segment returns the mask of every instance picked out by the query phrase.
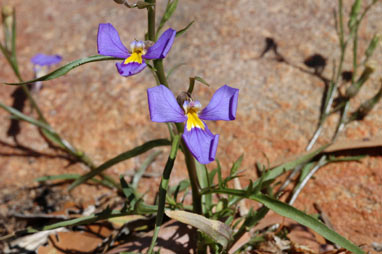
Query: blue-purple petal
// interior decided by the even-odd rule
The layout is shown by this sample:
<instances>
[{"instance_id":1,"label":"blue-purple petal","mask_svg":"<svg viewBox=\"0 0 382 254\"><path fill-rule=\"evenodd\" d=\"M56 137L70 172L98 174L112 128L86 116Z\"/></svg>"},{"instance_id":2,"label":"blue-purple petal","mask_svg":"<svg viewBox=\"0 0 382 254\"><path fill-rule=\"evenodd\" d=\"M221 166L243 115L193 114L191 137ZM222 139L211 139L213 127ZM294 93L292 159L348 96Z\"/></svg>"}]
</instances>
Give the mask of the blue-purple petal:
<instances>
[{"instance_id":1,"label":"blue-purple petal","mask_svg":"<svg viewBox=\"0 0 382 254\"><path fill-rule=\"evenodd\" d=\"M187 120L187 118L184 113L183 109L180 107L171 91L163 85L161 85L154 87L147 90L149 110L150 114L150 119L155 122L183 122Z\"/></svg>"},{"instance_id":2,"label":"blue-purple petal","mask_svg":"<svg viewBox=\"0 0 382 254\"><path fill-rule=\"evenodd\" d=\"M145 55L143 55L143 58L148 59L160 59L166 57L166 56L170 50L174 41L176 33L176 31L170 28L164 32L154 45L149 48L148 49Z\"/></svg>"},{"instance_id":3,"label":"blue-purple petal","mask_svg":"<svg viewBox=\"0 0 382 254\"><path fill-rule=\"evenodd\" d=\"M238 101L238 97L239 89L233 88L229 86L224 85L215 92L211 100L207 106L199 113L199 118L205 120L225 120L227 121L236 119L236 113Z\"/></svg>"},{"instance_id":4,"label":"blue-purple petal","mask_svg":"<svg viewBox=\"0 0 382 254\"><path fill-rule=\"evenodd\" d=\"M219 137L219 135L213 135L208 128L205 123L205 130L198 128L193 128L188 132L186 127L182 136L188 148L192 154L196 159L196 160L202 164L207 164L215 160L215 158Z\"/></svg>"},{"instance_id":5,"label":"blue-purple petal","mask_svg":"<svg viewBox=\"0 0 382 254\"><path fill-rule=\"evenodd\" d=\"M62 58L60 55L47 55L39 53L40 54L36 54L35 56L31 58L31 62L35 65L45 66L49 66L61 62Z\"/></svg>"},{"instance_id":6,"label":"blue-purple petal","mask_svg":"<svg viewBox=\"0 0 382 254\"><path fill-rule=\"evenodd\" d=\"M144 62L141 64L135 62L131 62L127 64L124 64L123 62L121 63L116 63L116 66L120 75L125 76L125 77L134 75L140 72L147 66L145 62Z\"/></svg>"},{"instance_id":7,"label":"blue-purple petal","mask_svg":"<svg viewBox=\"0 0 382 254\"><path fill-rule=\"evenodd\" d=\"M108 24L99 24L97 39L98 53L105 56L111 56L121 58L126 58L130 56L130 53L122 43L120 39L119 35L117 31L111 24L107 23Z\"/></svg>"}]
</instances>

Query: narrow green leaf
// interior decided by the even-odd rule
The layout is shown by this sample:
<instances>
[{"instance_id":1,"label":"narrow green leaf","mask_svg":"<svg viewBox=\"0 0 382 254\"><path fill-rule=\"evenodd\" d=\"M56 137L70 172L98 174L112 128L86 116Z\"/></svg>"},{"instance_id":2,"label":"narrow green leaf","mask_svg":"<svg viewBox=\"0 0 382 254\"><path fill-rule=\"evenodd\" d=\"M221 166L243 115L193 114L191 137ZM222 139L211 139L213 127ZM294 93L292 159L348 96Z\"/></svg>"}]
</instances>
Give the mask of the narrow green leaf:
<instances>
[{"instance_id":1,"label":"narrow green leaf","mask_svg":"<svg viewBox=\"0 0 382 254\"><path fill-rule=\"evenodd\" d=\"M66 148L66 145L64 145L69 143L65 142L65 144L63 141L56 132L53 132L45 129L41 129L41 130L46 138L50 141L55 145L56 145L61 148L64 149ZM75 154L75 150L73 150L73 147L69 146L71 148L67 150L73 154Z\"/></svg>"},{"instance_id":2,"label":"narrow green leaf","mask_svg":"<svg viewBox=\"0 0 382 254\"><path fill-rule=\"evenodd\" d=\"M173 195L173 199L176 200L177 200L177 195L178 197L179 192L182 192L186 190L190 185L190 184L189 180L183 180L175 186L169 188L169 192L168 190L169 195Z\"/></svg>"},{"instance_id":3,"label":"narrow green leaf","mask_svg":"<svg viewBox=\"0 0 382 254\"><path fill-rule=\"evenodd\" d=\"M277 177L286 172L293 169L297 166L301 164L303 164L309 161L322 152L331 144L327 144L319 148L314 151L307 154L293 161L285 163L281 165L269 170L264 173L264 177L263 181L273 180ZM260 179L257 179L254 183L253 185L255 186L259 183Z\"/></svg>"},{"instance_id":4,"label":"narrow green leaf","mask_svg":"<svg viewBox=\"0 0 382 254\"><path fill-rule=\"evenodd\" d=\"M249 197L249 198L259 202L275 212L285 217L292 219L301 224L315 231L327 239L354 253L359 254L365 253L357 246L352 243L348 240L329 228L327 226L311 216L306 214L303 212L278 200L272 198L262 194L257 194Z\"/></svg>"},{"instance_id":5,"label":"narrow green leaf","mask_svg":"<svg viewBox=\"0 0 382 254\"><path fill-rule=\"evenodd\" d=\"M194 22L195 21L191 21L186 27L176 32L176 37L180 36L188 30Z\"/></svg>"},{"instance_id":6,"label":"narrow green leaf","mask_svg":"<svg viewBox=\"0 0 382 254\"><path fill-rule=\"evenodd\" d=\"M158 27L156 34L158 35L160 31L163 27L165 23L169 20L175 11L177 7L178 1L179 0L174 0L172 1L168 1L166 8L166 9Z\"/></svg>"},{"instance_id":7,"label":"narrow green leaf","mask_svg":"<svg viewBox=\"0 0 382 254\"><path fill-rule=\"evenodd\" d=\"M194 76L196 77L190 77L189 80L189 87L187 92L191 95L193 91L195 83L196 80L208 86L210 85L205 81L205 80L198 76Z\"/></svg>"},{"instance_id":8,"label":"narrow green leaf","mask_svg":"<svg viewBox=\"0 0 382 254\"><path fill-rule=\"evenodd\" d=\"M16 72L19 73L17 61L16 54L16 18L16 12L15 8L13 8L12 19L13 19L12 26L12 30L11 47L11 58Z\"/></svg>"},{"instance_id":9,"label":"narrow green leaf","mask_svg":"<svg viewBox=\"0 0 382 254\"><path fill-rule=\"evenodd\" d=\"M348 26L349 30L353 30L357 22L358 18L358 14L360 13L361 5L361 0L355 0L352 6L351 12L349 16Z\"/></svg>"},{"instance_id":10,"label":"narrow green leaf","mask_svg":"<svg viewBox=\"0 0 382 254\"><path fill-rule=\"evenodd\" d=\"M233 189L216 189L214 190L210 190L206 192L202 192L203 194L210 193L221 193L231 195L235 195L254 200L261 203L268 208L281 215L289 218L294 220L299 223L310 228L329 240L357 254L362 254L364 253L360 248L349 241L334 231L330 229L325 225L316 219L293 207L276 199L270 197L259 193L248 196L246 191Z\"/></svg>"},{"instance_id":11,"label":"narrow green leaf","mask_svg":"<svg viewBox=\"0 0 382 254\"><path fill-rule=\"evenodd\" d=\"M172 171L179 146L180 140L180 134L177 134L172 141L171 150L163 172L161 182L159 188L159 195L157 215L155 225L154 231L151 243L148 252L150 254L153 252L159 232L161 226L163 222L164 214L165 207L166 197L170 198L171 202L176 204L176 201L171 199L167 194L168 185L170 176Z\"/></svg>"},{"instance_id":12,"label":"narrow green leaf","mask_svg":"<svg viewBox=\"0 0 382 254\"><path fill-rule=\"evenodd\" d=\"M62 174L60 175L45 176L37 178L36 177L35 181L40 182L44 181L63 180L63 181L70 180L75 180L82 176L79 174ZM96 184L101 184L109 188L113 188L116 187L112 184L104 180L100 180L92 178L91 181Z\"/></svg>"},{"instance_id":13,"label":"narrow green leaf","mask_svg":"<svg viewBox=\"0 0 382 254\"><path fill-rule=\"evenodd\" d=\"M170 145L170 142L166 139L159 139L155 140L149 141L140 146L136 147L133 149L126 152L122 153L111 159L107 161L95 169L82 176L69 186L69 191L74 189L74 188L88 180L101 173L105 170L118 163L131 158L139 155L155 147L161 146L165 146Z\"/></svg>"},{"instance_id":14,"label":"narrow green leaf","mask_svg":"<svg viewBox=\"0 0 382 254\"><path fill-rule=\"evenodd\" d=\"M14 108L6 105L0 102L0 107L7 111L8 112L17 119L25 121L41 129L47 139L48 139L54 144L70 152L74 155L75 155L77 151L66 141L59 136L50 126L43 122L35 119L26 115Z\"/></svg>"},{"instance_id":15,"label":"narrow green leaf","mask_svg":"<svg viewBox=\"0 0 382 254\"><path fill-rule=\"evenodd\" d=\"M15 83L4 83L7 85L23 85L33 83L39 81L45 81L54 79L62 76L66 74L73 69L85 64L93 62L101 61L118 60L124 60L121 58L117 58L108 56L96 55L95 56L91 56L89 57L76 60L57 69L51 72L44 76L31 80L23 82Z\"/></svg>"},{"instance_id":16,"label":"narrow green leaf","mask_svg":"<svg viewBox=\"0 0 382 254\"><path fill-rule=\"evenodd\" d=\"M351 86L346 89L345 96L347 98L352 98L356 96L362 87L369 78L374 71L374 68L370 66L365 66L365 67L361 75L358 80L351 85Z\"/></svg>"},{"instance_id":17,"label":"narrow green leaf","mask_svg":"<svg viewBox=\"0 0 382 254\"><path fill-rule=\"evenodd\" d=\"M195 161L196 169L199 182L201 188L207 188L210 186L209 181L208 169L207 169L206 165L202 164L200 164L196 159ZM210 212L212 205L212 195L207 194L207 195L202 196L202 206L203 214L206 214Z\"/></svg>"},{"instance_id":18,"label":"narrow green leaf","mask_svg":"<svg viewBox=\"0 0 382 254\"><path fill-rule=\"evenodd\" d=\"M298 189L305 178L309 173L313 167L316 163L317 162L311 162L304 165L304 166L301 170L301 174L300 174L298 182L296 186L294 187L293 192L294 193L296 189Z\"/></svg>"},{"instance_id":19,"label":"narrow green leaf","mask_svg":"<svg viewBox=\"0 0 382 254\"><path fill-rule=\"evenodd\" d=\"M223 187L223 181L220 162L217 158L216 160L217 164L217 168L218 182L219 187Z\"/></svg>"},{"instance_id":20,"label":"narrow green leaf","mask_svg":"<svg viewBox=\"0 0 382 254\"><path fill-rule=\"evenodd\" d=\"M242 154L234 163L231 168L230 172L230 176L235 176L241 165L243 158L244 155Z\"/></svg>"},{"instance_id":21,"label":"narrow green leaf","mask_svg":"<svg viewBox=\"0 0 382 254\"><path fill-rule=\"evenodd\" d=\"M2 108L18 119L21 120L28 122L38 127L46 130L52 132L54 132L50 126L46 124L41 121L35 119L26 115L14 108L6 105L0 102L0 107Z\"/></svg>"},{"instance_id":22,"label":"narrow green leaf","mask_svg":"<svg viewBox=\"0 0 382 254\"><path fill-rule=\"evenodd\" d=\"M369 44L366 50L365 49L365 53L366 59L368 59L373 55L374 51L376 48L379 42L382 38L382 35L376 34L378 35L374 35Z\"/></svg>"},{"instance_id":23,"label":"narrow green leaf","mask_svg":"<svg viewBox=\"0 0 382 254\"><path fill-rule=\"evenodd\" d=\"M169 78L175 70L176 70L180 67L184 65L186 65L186 63L179 63L177 64L168 71L167 75L166 76L168 80Z\"/></svg>"},{"instance_id":24,"label":"narrow green leaf","mask_svg":"<svg viewBox=\"0 0 382 254\"><path fill-rule=\"evenodd\" d=\"M195 76L194 79L198 81L207 86L210 86L204 79L198 76Z\"/></svg>"},{"instance_id":25,"label":"narrow green leaf","mask_svg":"<svg viewBox=\"0 0 382 254\"><path fill-rule=\"evenodd\" d=\"M134 174L133 179L131 185L134 189L136 189L142 176L151 163L157 158L157 156L161 154L163 152L161 151L158 151L154 152L143 162L138 171Z\"/></svg>"},{"instance_id":26,"label":"narrow green leaf","mask_svg":"<svg viewBox=\"0 0 382 254\"><path fill-rule=\"evenodd\" d=\"M328 161L331 162L342 162L346 161L344 162L351 161L360 162L360 160L368 156L364 155L359 155L357 156L349 156L343 157L329 156Z\"/></svg>"},{"instance_id":27,"label":"narrow green leaf","mask_svg":"<svg viewBox=\"0 0 382 254\"><path fill-rule=\"evenodd\" d=\"M71 180L76 179L82 175L79 174L63 174L59 175L45 176L37 178L34 180L38 182L44 181L55 180Z\"/></svg>"},{"instance_id":28,"label":"narrow green leaf","mask_svg":"<svg viewBox=\"0 0 382 254\"><path fill-rule=\"evenodd\" d=\"M133 214L131 213L133 212L124 212L117 210L112 210L108 209L103 211L102 212L91 215L65 221L64 221L49 225L43 227L41 230L49 230L58 228L62 227L75 226L93 223L97 221L104 220L116 217Z\"/></svg>"}]
</instances>

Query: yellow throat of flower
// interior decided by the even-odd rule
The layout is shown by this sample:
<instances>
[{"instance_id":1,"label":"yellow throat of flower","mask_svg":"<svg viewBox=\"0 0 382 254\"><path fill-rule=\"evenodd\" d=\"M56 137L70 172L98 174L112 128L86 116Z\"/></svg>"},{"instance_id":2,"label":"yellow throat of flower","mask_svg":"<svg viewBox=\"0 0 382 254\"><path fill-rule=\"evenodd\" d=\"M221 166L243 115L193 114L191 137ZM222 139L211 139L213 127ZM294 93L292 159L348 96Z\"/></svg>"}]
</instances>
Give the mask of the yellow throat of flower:
<instances>
[{"instance_id":1,"label":"yellow throat of flower","mask_svg":"<svg viewBox=\"0 0 382 254\"><path fill-rule=\"evenodd\" d=\"M125 59L124 64L135 63L142 64L143 61L142 56L142 55L146 54L146 46L144 42L142 41L138 41L134 40L130 45L130 49L131 55L127 58Z\"/></svg>"},{"instance_id":2,"label":"yellow throat of flower","mask_svg":"<svg viewBox=\"0 0 382 254\"><path fill-rule=\"evenodd\" d=\"M129 57L125 59L124 64L132 63L133 62L137 63L142 64L142 59L143 51L138 51L138 50L134 52L129 56Z\"/></svg>"},{"instance_id":3,"label":"yellow throat of flower","mask_svg":"<svg viewBox=\"0 0 382 254\"><path fill-rule=\"evenodd\" d=\"M198 115L198 109L193 107L189 107L186 111L187 120L186 127L188 131L191 131L192 128L201 128L203 131L205 128L204 124L201 120Z\"/></svg>"}]
</instances>

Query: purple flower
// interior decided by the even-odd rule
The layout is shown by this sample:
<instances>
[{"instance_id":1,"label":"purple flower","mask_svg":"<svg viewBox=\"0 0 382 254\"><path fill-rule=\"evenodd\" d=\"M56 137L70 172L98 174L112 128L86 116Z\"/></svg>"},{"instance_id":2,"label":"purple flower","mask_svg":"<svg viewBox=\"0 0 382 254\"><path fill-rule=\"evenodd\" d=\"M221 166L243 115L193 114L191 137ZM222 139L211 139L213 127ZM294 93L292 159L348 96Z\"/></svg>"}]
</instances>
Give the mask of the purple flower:
<instances>
[{"instance_id":1,"label":"purple flower","mask_svg":"<svg viewBox=\"0 0 382 254\"><path fill-rule=\"evenodd\" d=\"M225 85L218 89L207 106L202 111L200 101L186 100L181 108L171 91L163 85L160 85L149 89L147 90L150 115L151 120L155 122L186 122L182 137L193 156L202 164L207 164L214 161L218 143L219 135L213 135L203 120L222 120L229 121L235 119L238 100L238 96L239 90Z\"/></svg>"},{"instance_id":2,"label":"purple flower","mask_svg":"<svg viewBox=\"0 0 382 254\"><path fill-rule=\"evenodd\" d=\"M33 58L32 56L31 61L34 65L45 66L50 66L57 63L61 62L62 58L60 55L47 55L39 53L40 54L36 54Z\"/></svg>"},{"instance_id":3,"label":"purple flower","mask_svg":"<svg viewBox=\"0 0 382 254\"><path fill-rule=\"evenodd\" d=\"M31 59L32 64L34 65L33 68L35 76L35 78L38 78L43 76L47 74L51 65L57 64L57 63L61 62L62 58L60 55L47 55L39 53L40 54L37 54L33 57ZM33 83L31 88L33 92L38 92L41 90L42 86L41 80L37 82Z\"/></svg>"},{"instance_id":4,"label":"purple flower","mask_svg":"<svg viewBox=\"0 0 382 254\"><path fill-rule=\"evenodd\" d=\"M110 24L99 24L97 43L98 45L98 53L102 55L126 59L121 63L116 63L116 66L121 76L130 76L141 72L146 66L145 59L149 60L152 59L161 59L166 56L171 48L175 38L176 31L170 28L163 33L156 43L152 45L152 42L148 41L140 41L134 40L130 45L130 50L127 49L122 43L116 29Z\"/></svg>"}]
</instances>

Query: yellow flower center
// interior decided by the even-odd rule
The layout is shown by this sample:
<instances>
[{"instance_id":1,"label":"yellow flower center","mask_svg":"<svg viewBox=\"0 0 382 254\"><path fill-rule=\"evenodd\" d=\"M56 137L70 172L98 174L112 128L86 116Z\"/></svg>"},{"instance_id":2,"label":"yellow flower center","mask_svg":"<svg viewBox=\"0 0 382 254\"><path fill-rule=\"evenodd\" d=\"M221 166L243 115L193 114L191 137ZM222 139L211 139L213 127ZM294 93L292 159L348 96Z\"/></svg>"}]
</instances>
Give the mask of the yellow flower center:
<instances>
[{"instance_id":1,"label":"yellow flower center","mask_svg":"<svg viewBox=\"0 0 382 254\"><path fill-rule=\"evenodd\" d=\"M143 55L146 53L145 46L144 42L138 41L135 41L130 44L131 49L131 55L127 58L125 59L124 64L132 63L133 62L137 63L142 64L143 61L142 56Z\"/></svg>"},{"instance_id":2,"label":"yellow flower center","mask_svg":"<svg viewBox=\"0 0 382 254\"><path fill-rule=\"evenodd\" d=\"M129 57L125 59L124 64L126 64L134 62L141 64L142 64L142 52L133 52Z\"/></svg>"},{"instance_id":3,"label":"yellow flower center","mask_svg":"<svg viewBox=\"0 0 382 254\"><path fill-rule=\"evenodd\" d=\"M200 118L199 119L198 113L200 110L200 104L196 105L195 106L193 102L191 102L187 105L184 105L184 109L187 117L186 127L189 132L192 128L201 128L203 131L205 128L204 124Z\"/></svg>"}]
</instances>

